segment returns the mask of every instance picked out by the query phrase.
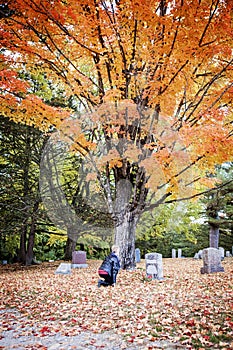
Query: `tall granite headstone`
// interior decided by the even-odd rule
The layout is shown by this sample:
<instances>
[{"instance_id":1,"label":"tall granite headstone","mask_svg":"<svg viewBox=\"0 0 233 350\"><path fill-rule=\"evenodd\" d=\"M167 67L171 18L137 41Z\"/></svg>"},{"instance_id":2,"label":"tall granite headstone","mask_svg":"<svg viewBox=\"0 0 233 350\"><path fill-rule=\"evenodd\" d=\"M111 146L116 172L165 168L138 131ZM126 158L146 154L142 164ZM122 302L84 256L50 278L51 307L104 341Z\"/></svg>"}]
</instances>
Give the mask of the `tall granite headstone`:
<instances>
[{"instance_id":1,"label":"tall granite headstone","mask_svg":"<svg viewBox=\"0 0 233 350\"><path fill-rule=\"evenodd\" d=\"M72 254L72 268L86 268L88 266L86 262L86 252L84 251L74 251Z\"/></svg>"},{"instance_id":2,"label":"tall granite headstone","mask_svg":"<svg viewBox=\"0 0 233 350\"><path fill-rule=\"evenodd\" d=\"M204 265L201 269L201 273L203 274L205 273L224 272L224 268L221 265L221 252L216 248L207 248L205 249L204 249L202 254L203 258L203 265Z\"/></svg>"},{"instance_id":3,"label":"tall granite headstone","mask_svg":"<svg viewBox=\"0 0 233 350\"><path fill-rule=\"evenodd\" d=\"M146 273L147 277L151 277L153 279L163 280L163 271L162 254L156 253L148 253L145 255L146 265Z\"/></svg>"},{"instance_id":4,"label":"tall granite headstone","mask_svg":"<svg viewBox=\"0 0 233 350\"><path fill-rule=\"evenodd\" d=\"M172 249L172 258L176 258L176 249Z\"/></svg>"}]
</instances>

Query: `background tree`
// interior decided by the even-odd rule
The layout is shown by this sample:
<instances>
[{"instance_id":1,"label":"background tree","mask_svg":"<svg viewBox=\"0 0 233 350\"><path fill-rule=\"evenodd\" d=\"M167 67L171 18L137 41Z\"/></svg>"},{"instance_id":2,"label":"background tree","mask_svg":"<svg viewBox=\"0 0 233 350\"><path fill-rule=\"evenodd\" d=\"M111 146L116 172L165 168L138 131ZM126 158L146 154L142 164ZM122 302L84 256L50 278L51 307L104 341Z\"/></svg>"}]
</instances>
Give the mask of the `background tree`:
<instances>
[{"instance_id":1,"label":"background tree","mask_svg":"<svg viewBox=\"0 0 233 350\"><path fill-rule=\"evenodd\" d=\"M0 208L2 220L1 230L1 236L7 236L13 238L15 246L17 243L16 236L19 235L20 239L18 254L18 260L26 264L31 264L34 255L33 250L38 217L41 217L41 202L39 190L39 168L41 153L45 139L40 131L34 128L23 125L18 125L4 118L0 117L0 148L1 170L0 174L1 184L1 203Z\"/></svg>"},{"instance_id":2,"label":"background tree","mask_svg":"<svg viewBox=\"0 0 233 350\"><path fill-rule=\"evenodd\" d=\"M72 253L76 247L78 238L82 237L85 242L85 236L97 243L99 238L106 239L101 228L105 227L109 227L109 232L112 231L113 224L111 218L106 213L100 212L89 203L93 200L93 194L91 193L89 184L82 180L86 177L85 173L80 174L80 168L82 168L82 162L79 155L71 154L67 154L65 144L54 145L50 139L45 148L42 157L40 183L40 189L42 198L44 203L48 209L50 220L67 233L67 238L65 252L65 259L69 261L72 257ZM95 230L93 233L93 222L95 225ZM84 200L88 197L88 201Z\"/></svg>"},{"instance_id":3,"label":"background tree","mask_svg":"<svg viewBox=\"0 0 233 350\"><path fill-rule=\"evenodd\" d=\"M232 169L232 163L227 163L218 168L218 173L222 183L218 190L211 193L205 196L206 210L206 214L210 232L209 233L209 243L210 247L217 248L219 247L219 236L221 231L226 233L230 236L232 236L233 210L232 211L233 197L233 192Z\"/></svg>"},{"instance_id":4,"label":"background tree","mask_svg":"<svg viewBox=\"0 0 233 350\"><path fill-rule=\"evenodd\" d=\"M119 245L123 268L134 268L135 229L143 210L151 210L161 204L189 198L203 191L200 183L209 185L205 180L206 171L214 171L214 165L228 160L232 154L232 15L232 1L148 1L138 2L129 0L115 1L82 0L65 2L58 0L49 3L45 0L40 1L8 0L7 8L1 9L2 59L9 68L3 67L1 76L11 78L12 85L2 80L2 108L3 114L43 129L53 126L60 131L72 150L81 154L88 175L86 181L92 181L93 190L98 190L101 198L105 200L106 210L113 218L115 230L115 242ZM82 112L79 116L73 112L73 108L55 108L36 96L17 77L17 70L26 68L30 72L43 72L53 84L63 89L65 98L76 102ZM196 188L191 187L195 182Z\"/></svg>"},{"instance_id":5,"label":"background tree","mask_svg":"<svg viewBox=\"0 0 233 350\"><path fill-rule=\"evenodd\" d=\"M200 229L201 225L200 218L200 210L203 209L203 204L199 201L194 201L181 202L177 207L174 203L162 205L154 212L152 218L148 218L148 213L144 213L142 222L140 221L137 228L136 245L140 248L142 255L146 254L148 252L156 251L160 253L165 257L171 257L172 249L176 249L181 248L184 256L194 256L195 252L199 249L198 238L200 235Z\"/></svg>"}]
</instances>

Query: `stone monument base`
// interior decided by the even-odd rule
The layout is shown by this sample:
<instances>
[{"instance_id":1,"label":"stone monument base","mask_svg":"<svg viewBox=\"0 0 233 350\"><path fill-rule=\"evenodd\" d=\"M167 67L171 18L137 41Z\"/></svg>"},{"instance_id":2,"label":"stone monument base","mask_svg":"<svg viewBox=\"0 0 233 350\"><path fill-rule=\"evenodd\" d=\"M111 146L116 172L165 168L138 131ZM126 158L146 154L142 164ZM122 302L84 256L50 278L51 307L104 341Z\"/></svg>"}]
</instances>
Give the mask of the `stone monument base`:
<instances>
[{"instance_id":1,"label":"stone monument base","mask_svg":"<svg viewBox=\"0 0 233 350\"><path fill-rule=\"evenodd\" d=\"M75 268L87 268L88 266L88 264L72 264L72 266L70 267Z\"/></svg>"},{"instance_id":2,"label":"stone monument base","mask_svg":"<svg viewBox=\"0 0 233 350\"><path fill-rule=\"evenodd\" d=\"M220 272L224 272L224 268L221 266L216 266L218 267L212 266L205 266L201 268L201 274L210 273Z\"/></svg>"}]
</instances>

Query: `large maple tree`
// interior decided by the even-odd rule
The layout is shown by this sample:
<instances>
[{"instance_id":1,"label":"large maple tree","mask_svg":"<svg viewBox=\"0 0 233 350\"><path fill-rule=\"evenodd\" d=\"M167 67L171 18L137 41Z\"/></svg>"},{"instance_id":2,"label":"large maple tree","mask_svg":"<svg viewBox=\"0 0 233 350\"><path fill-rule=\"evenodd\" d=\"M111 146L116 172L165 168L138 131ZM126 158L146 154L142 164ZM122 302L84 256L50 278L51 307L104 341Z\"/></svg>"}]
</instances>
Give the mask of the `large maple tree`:
<instances>
[{"instance_id":1,"label":"large maple tree","mask_svg":"<svg viewBox=\"0 0 233 350\"><path fill-rule=\"evenodd\" d=\"M209 185L205 175L214 171L215 164L227 161L232 157L232 98L233 94L232 77L233 60L232 55L232 16L233 0L211 0L170 1L162 0L112 0L108 1L94 0L7 0L0 6L1 22L1 64L2 114L18 122L23 122L45 130L57 129L63 135L71 150L81 154L87 175L86 179L105 201L115 226L115 241L120 247L122 268L133 268L136 225L143 211L155 208L160 204L192 197L203 190L203 185ZM34 95L29 83L23 82L23 72L39 72L53 85L63 90L66 100L74 102L69 107L55 106L44 99Z\"/></svg>"}]
</instances>

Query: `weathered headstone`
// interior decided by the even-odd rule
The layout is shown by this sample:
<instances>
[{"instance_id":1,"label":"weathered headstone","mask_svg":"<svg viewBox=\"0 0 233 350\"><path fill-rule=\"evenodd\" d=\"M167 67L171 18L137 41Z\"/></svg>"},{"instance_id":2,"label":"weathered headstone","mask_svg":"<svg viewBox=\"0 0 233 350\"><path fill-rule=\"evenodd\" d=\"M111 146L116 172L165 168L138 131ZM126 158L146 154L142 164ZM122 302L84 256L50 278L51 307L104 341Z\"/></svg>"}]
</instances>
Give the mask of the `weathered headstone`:
<instances>
[{"instance_id":1,"label":"weathered headstone","mask_svg":"<svg viewBox=\"0 0 233 350\"><path fill-rule=\"evenodd\" d=\"M172 258L176 258L176 249L172 249Z\"/></svg>"},{"instance_id":2,"label":"weathered headstone","mask_svg":"<svg viewBox=\"0 0 233 350\"><path fill-rule=\"evenodd\" d=\"M199 259L199 255L200 254L196 253L195 252L194 259Z\"/></svg>"},{"instance_id":3,"label":"weathered headstone","mask_svg":"<svg viewBox=\"0 0 233 350\"><path fill-rule=\"evenodd\" d=\"M198 253L199 260L200 259L202 259L203 250L199 250Z\"/></svg>"},{"instance_id":4,"label":"weathered headstone","mask_svg":"<svg viewBox=\"0 0 233 350\"><path fill-rule=\"evenodd\" d=\"M84 251L74 251L72 254L72 268L84 268L88 267L87 263L86 262L86 252Z\"/></svg>"},{"instance_id":5,"label":"weathered headstone","mask_svg":"<svg viewBox=\"0 0 233 350\"><path fill-rule=\"evenodd\" d=\"M203 262L204 266L201 268L201 272L202 274L209 273L220 272L224 272L224 268L221 265L221 255L220 251L216 248L207 248L203 250Z\"/></svg>"},{"instance_id":6,"label":"weathered headstone","mask_svg":"<svg viewBox=\"0 0 233 350\"><path fill-rule=\"evenodd\" d=\"M163 271L162 254L156 253L148 253L145 255L146 265L146 273L147 277L151 277L153 279L163 280Z\"/></svg>"},{"instance_id":7,"label":"weathered headstone","mask_svg":"<svg viewBox=\"0 0 233 350\"><path fill-rule=\"evenodd\" d=\"M230 251L226 251L226 257L231 257Z\"/></svg>"},{"instance_id":8,"label":"weathered headstone","mask_svg":"<svg viewBox=\"0 0 233 350\"><path fill-rule=\"evenodd\" d=\"M55 270L55 274L70 274L71 272L71 263L61 263L58 267L56 271Z\"/></svg>"},{"instance_id":9,"label":"weathered headstone","mask_svg":"<svg viewBox=\"0 0 233 350\"><path fill-rule=\"evenodd\" d=\"M181 258L182 256L182 249L178 249L178 258Z\"/></svg>"},{"instance_id":10,"label":"weathered headstone","mask_svg":"<svg viewBox=\"0 0 233 350\"><path fill-rule=\"evenodd\" d=\"M140 254L140 250L141 249L137 248L135 250L135 262L138 263L140 262L141 258Z\"/></svg>"},{"instance_id":11,"label":"weathered headstone","mask_svg":"<svg viewBox=\"0 0 233 350\"><path fill-rule=\"evenodd\" d=\"M222 261L223 260L225 255L225 249L223 247L219 247L219 249L221 256Z\"/></svg>"}]
</instances>

